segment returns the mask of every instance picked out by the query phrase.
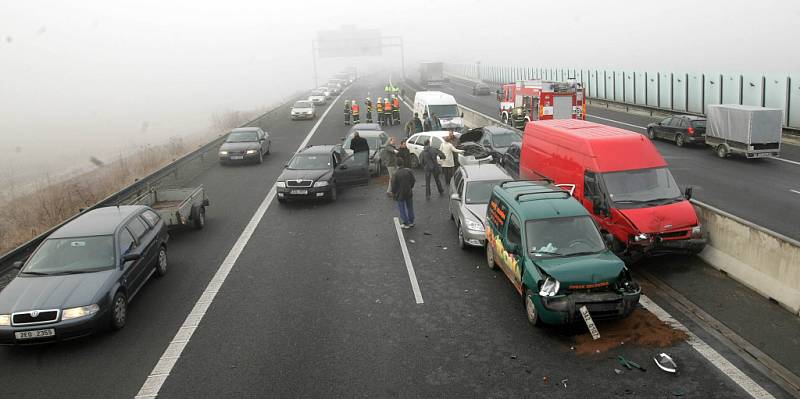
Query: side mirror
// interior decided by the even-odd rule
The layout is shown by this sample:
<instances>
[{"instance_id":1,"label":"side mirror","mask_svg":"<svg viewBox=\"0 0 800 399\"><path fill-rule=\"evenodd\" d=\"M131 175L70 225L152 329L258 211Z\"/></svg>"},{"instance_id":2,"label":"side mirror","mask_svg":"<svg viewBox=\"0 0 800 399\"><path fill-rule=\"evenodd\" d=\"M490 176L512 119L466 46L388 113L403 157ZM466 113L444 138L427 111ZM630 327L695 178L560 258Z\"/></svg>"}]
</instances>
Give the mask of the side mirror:
<instances>
[{"instance_id":1,"label":"side mirror","mask_svg":"<svg viewBox=\"0 0 800 399\"><path fill-rule=\"evenodd\" d=\"M347 169L347 165L345 164L343 164L339 166L339 169L343 169L341 170Z\"/></svg>"},{"instance_id":2,"label":"side mirror","mask_svg":"<svg viewBox=\"0 0 800 399\"><path fill-rule=\"evenodd\" d=\"M593 213L597 215L602 215L606 214L606 210L604 206L599 198L595 198L592 203L593 207Z\"/></svg>"},{"instance_id":3,"label":"side mirror","mask_svg":"<svg viewBox=\"0 0 800 399\"><path fill-rule=\"evenodd\" d=\"M20 270L22 267L24 263L23 261L16 261L12 263L12 268L18 270Z\"/></svg>"},{"instance_id":4,"label":"side mirror","mask_svg":"<svg viewBox=\"0 0 800 399\"><path fill-rule=\"evenodd\" d=\"M289 164L285 164L284 166L284 170L285 169L289 167Z\"/></svg>"},{"instance_id":5,"label":"side mirror","mask_svg":"<svg viewBox=\"0 0 800 399\"><path fill-rule=\"evenodd\" d=\"M691 200L693 192L693 187L690 186L685 189L684 196L686 200Z\"/></svg>"},{"instance_id":6,"label":"side mirror","mask_svg":"<svg viewBox=\"0 0 800 399\"><path fill-rule=\"evenodd\" d=\"M122 260L123 264L128 262L131 261L135 261L140 259L141 258L141 254L137 253L129 253L124 255L123 254Z\"/></svg>"},{"instance_id":7,"label":"side mirror","mask_svg":"<svg viewBox=\"0 0 800 399\"><path fill-rule=\"evenodd\" d=\"M460 115L463 119L464 116L464 114L462 111Z\"/></svg>"},{"instance_id":8,"label":"side mirror","mask_svg":"<svg viewBox=\"0 0 800 399\"><path fill-rule=\"evenodd\" d=\"M519 248L517 244L513 243L505 243L504 246L507 252L514 254L518 254Z\"/></svg>"},{"instance_id":9,"label":"side mirror","mask_svg":"<svg viewBox=\"0 0 800 399\"><path fill-rule=\"evenodd\" d=\"M611 247L614 242L614 238L613 234L609 233L605 233L604 235L603 233L603 239L605 243L608 247Z\"/></svg>"},{"instance_id":10,"label":"side mirror","mask_svg":"<svg viewBox=\"0 0 800 399\"><path fill-rule=\"evenodd\" d=\"M450 197L451 200L460 201L460 195L457 193L452 193Z\"/></svg>"}]
</instances>

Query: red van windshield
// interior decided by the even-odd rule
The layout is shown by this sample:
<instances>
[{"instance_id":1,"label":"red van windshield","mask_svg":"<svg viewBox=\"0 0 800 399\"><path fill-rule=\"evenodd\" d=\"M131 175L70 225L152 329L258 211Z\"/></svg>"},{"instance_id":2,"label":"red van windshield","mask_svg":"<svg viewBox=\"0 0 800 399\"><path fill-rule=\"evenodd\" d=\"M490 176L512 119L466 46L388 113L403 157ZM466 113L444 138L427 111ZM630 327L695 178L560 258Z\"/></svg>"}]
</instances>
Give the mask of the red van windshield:
<instances>
[{"instance_id":1,"label":"red van windshield","mask_svg":"<svg viewBox=\"0 0 800 399\"><path fill-rule=\"evenodd\" d=\"M675 202L683 200L680 190L670 172L666 167L625 171L608 173L603 174L603 179L610 198L613 203L627 207L643 207Z\"/></svg>"}]
</instances>

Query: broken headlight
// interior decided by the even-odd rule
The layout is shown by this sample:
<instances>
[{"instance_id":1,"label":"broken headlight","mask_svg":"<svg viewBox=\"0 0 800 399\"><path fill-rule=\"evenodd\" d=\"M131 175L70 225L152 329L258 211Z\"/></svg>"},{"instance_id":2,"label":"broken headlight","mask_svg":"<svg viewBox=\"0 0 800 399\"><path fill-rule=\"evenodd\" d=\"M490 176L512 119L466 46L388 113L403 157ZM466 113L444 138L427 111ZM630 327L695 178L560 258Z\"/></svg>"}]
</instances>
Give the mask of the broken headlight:
<instances>
[{"instance_id":1,"label":"broken headlight","mask_svg":"<svg viewBox=\"0 0 800 399\"><path fill-rule=\"evenodd\" d=\"M551 297L557 294L560 287L559 281L552 277L548 276L541 285L539 295L543 297Z\"/></svg>"}]
</instances>

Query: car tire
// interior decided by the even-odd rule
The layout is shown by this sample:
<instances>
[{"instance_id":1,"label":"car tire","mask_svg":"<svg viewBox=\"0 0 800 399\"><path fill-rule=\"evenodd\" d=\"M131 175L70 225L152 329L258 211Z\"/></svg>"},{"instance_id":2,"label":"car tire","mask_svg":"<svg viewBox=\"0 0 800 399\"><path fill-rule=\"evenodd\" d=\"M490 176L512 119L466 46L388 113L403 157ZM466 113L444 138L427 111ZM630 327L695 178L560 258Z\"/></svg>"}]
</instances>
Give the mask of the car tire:
<instances>
[{"instance_id":1,"label":"car tire","mask_svg":"<svg viewBox=\"0 0 800 399\"><path fill-rule=\"evenodd\" d=\"M495 260L493 248L489 242L487 242L486 245L486 257L487 265L489 269L493 270L497 268L497 264Z\"/></svg>"},{"instance_id":2,"label":"car tire","mask_svg":"<svg viewBox=\"0 0 800 399\"><path fill-rule=\"evenodd\" d=\"M462 227L460 223L457 226L459 246L460 249L465 250L467 249L467 245L464 239L464 236Z\"/></svg>"},{"instance_id":3,"label":"car tire","mask_svg":"<svg viewBox=\"0 0 800 399\"><path fill-rule=\"evenodd\" d=\"M191 217L194 228L198 230L203 229L205 225L205 207L201 206L196 206L192 208L190 217Z\"/></svg>"},{"instance_id":4,"label":"car tire","mask_svg":"<svg viewBox=\"0 0 800 399\"><path fill-rule=\"evenodd\" d=\"M270 154L271 148L271 142L272 141L268 142L268 145L265 153L266 155Z\"/></svg>"},{"instance_id":5,"label":"car tire","mask_svg":"<svg viewBox=\"0 0 800 399\"><path fill-rule=\"evenodd\" d=\"M420 163L418 158L415 154L411 154L410 159L410 165L412 169L417 169L420 167Z\"/></svg>"},{"instance_id":6,"label":"car tire","mask_svg":"<svg viewBox=\"0 0 800 399\"><path fill-rule=\"evenodd\" d=\"M728 151L725 145L723 144L721 144L716 147L716 153L719 158L726 158L728 154Z\"/></svg>"},{"instance_id":7,"label":"car tire","mask_svg":"<svg viewBox=\"0 0 800 399\"><path fill-rule=\"evenodd\" d=\"M110 321L111 329L115 331L122 329L125 325L127 321L127 298L123 292L119 291L114 295L111 304Z\"/></svg>"},{"instance_id":8,"label":"car tire","mask_svg":"<svg viewBox=\"0 0 800 399\"><path fill-rule=\"evenodd\" d=\"M286 204L287 200L279 197L277 199L280 204Z\"/></svg>"},{"instance_id":9,"label":"car tire","mask_svg":"<svg viewBox=\"0 0 800 399\"><path fill-rule=\"evenodd\" d=\"M647 129L647 135L650 140L655 140L656 138L654 130L652 128L648 128L650 129Z\"/></svg>"},{"instance_id":10,"label":"car tire","mask_svg":"<svg viewBox=\"0 0 800 399\"><path fill-rule=\"evenodd\" d=\"M168 266L167 249L163 244L159 249L156 261L156 273L155 273L158 277L162 277L167 274Z\"/></svg>"},{"instance_id":11,"label":"car tire","mask_svg":"<svg viewBox=\"0 0 800 399\"><path fill-rule=\"evenodd\" d=\"M543 323L540 318L534 302L532 300L532 296L536 294L530 289L526 287L524 298L524 302L526 317L532 326L539 326Z\"/></svg>"},{"instance_id":12,"label":"car tire","mask_svg":"<svg viewBox=\"0 0 800 399\"><path fill-rule=\"evenodd\" d=\"M675 140L676 146L681 147L683 147L685 144L685 140L682 134L677 134Z\"/></svg>"}]
</instances>

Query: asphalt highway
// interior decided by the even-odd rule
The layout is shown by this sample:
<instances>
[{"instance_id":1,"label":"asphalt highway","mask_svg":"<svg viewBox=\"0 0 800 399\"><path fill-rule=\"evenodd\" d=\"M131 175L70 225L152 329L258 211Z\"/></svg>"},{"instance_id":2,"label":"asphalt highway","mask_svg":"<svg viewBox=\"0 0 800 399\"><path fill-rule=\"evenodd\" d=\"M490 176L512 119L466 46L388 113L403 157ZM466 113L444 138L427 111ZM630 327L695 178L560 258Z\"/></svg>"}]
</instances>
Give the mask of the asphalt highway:
<instances>
[{"instance_id":1,"label":"asphalt highway","mask_svg":"<svg viewBox=\"0 0 800 399\"><path fill-rule=\"evenodd\" d=\"M656 140L655 145L670 166L670 170L681 187L693 186L694 198L747 220L792 238L800 240L800 146L783 143L781 151L781 159L763 159L749 160L741 157L717 158L709 146L697 146L677 147L672 142ZM644 134L646 125L661 119L639 114L629 113L591 105L587 109L587 120L630 130ZM476 96L471 93L471 87L453 78L442 90L453 95L459 103L491 117L498 118L499 104L494 95Z\"/></svg>"},{"instance_id":2,"label":"asphalt highway","mask_svg":"<svg viewBox=\"0 0 800 399\"><path fill-rule=\"evenodd\" d=\"M502 273L487 270L482 251L457 249L455 228L447 216L446 196L424 201L422 177L418 174L415 201L417 227L398 236L394 226L395 204L385 196L386 178L373 178L369 185L343 191L335 203L296 203L284 205L271 201L205 315L161 387L158 398L363 397L672 397L732 398L749 397L739 381L729 377L685 341L662 347L627 344L599 353L577 354L586 328L529 327L521 301ZM317 121L290 121L288 105L283 113L258 123L272 136L272 152L262 165L216 166L200 174L194 183L204 185L211 201L205 230L173 233L170 243L169 275L149 282L130 305L128 325L122 331L55 345L0 349L4 385L0 397L31 398L132 398L138 393L255 212L268 195L282 169ZM342 123L341 102L345 98L363 99L369 90L374 98L385 80L373 77L356 82L333 107L310 139L310 144L337 144L348 129ZM653 296L654 301L775 398L788 395L673 309L667 300ZM416 303L399 240L406 242L424 303ZM666 351L680 364L675 376L656 369L651 356ZM647 372L623 369L615 359L620 355L646 366ZM403 136L399 126L386 130L391 136ZM614 326L613 322L598 325L601 334ZM639 308L633 313L643 315L648 311ZM404 106L402 119L409 117Z\"/></svg>"}]
</instances>

